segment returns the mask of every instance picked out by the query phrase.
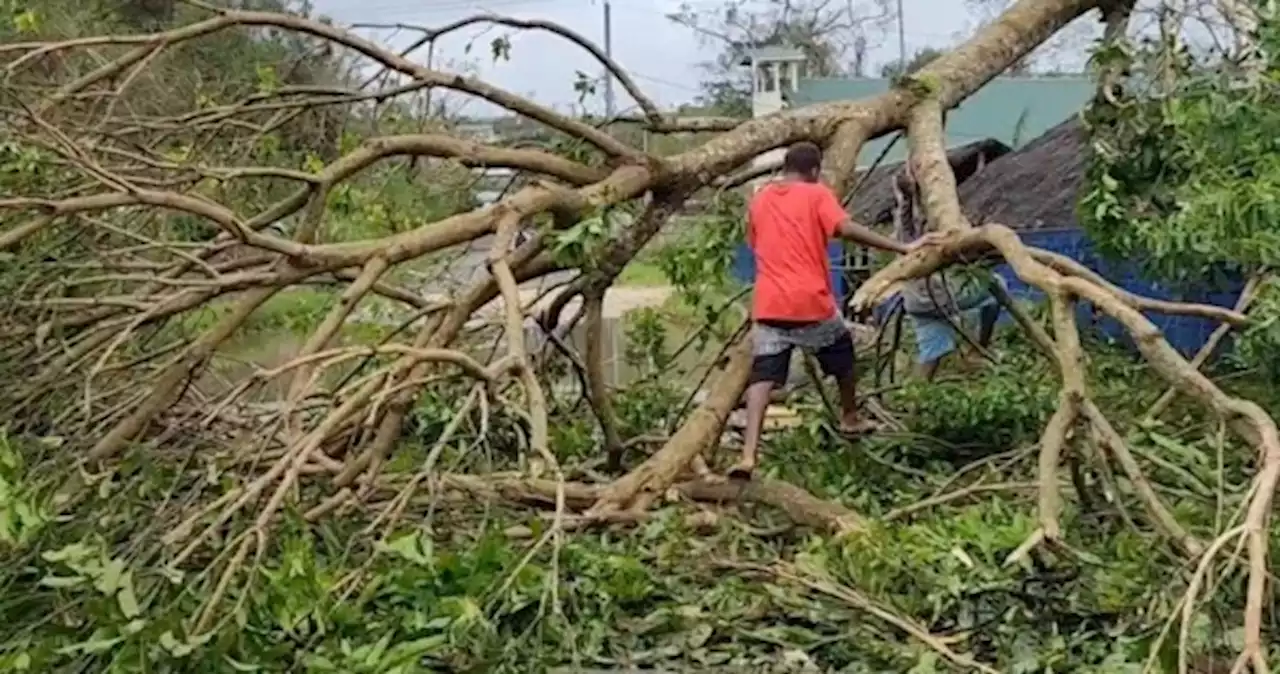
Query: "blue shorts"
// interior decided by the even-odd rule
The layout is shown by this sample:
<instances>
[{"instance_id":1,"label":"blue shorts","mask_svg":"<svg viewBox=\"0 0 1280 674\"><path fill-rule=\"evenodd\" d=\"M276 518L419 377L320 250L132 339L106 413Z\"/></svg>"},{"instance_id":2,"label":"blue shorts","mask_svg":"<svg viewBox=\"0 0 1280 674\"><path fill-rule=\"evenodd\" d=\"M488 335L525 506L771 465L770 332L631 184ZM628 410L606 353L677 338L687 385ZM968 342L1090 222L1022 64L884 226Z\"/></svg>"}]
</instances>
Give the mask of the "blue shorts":
<instances>
[{"instance_id":1,"label":"blue shorts","mask_svg":"<svg viewBox=\"0 0 1280 674\"><path fill-rule=\"evenodd\" d=\"M909 314L913 323L917 348L917 359L920 364L933 362L947 355L955 350L957 336L951 324L945 318L926 315ZM966 328L979 324L981 312L997 304L995 297L989 297L976 306L962 312L959 317L951 319L959 325Z\"/></svg>"}]
</instances>

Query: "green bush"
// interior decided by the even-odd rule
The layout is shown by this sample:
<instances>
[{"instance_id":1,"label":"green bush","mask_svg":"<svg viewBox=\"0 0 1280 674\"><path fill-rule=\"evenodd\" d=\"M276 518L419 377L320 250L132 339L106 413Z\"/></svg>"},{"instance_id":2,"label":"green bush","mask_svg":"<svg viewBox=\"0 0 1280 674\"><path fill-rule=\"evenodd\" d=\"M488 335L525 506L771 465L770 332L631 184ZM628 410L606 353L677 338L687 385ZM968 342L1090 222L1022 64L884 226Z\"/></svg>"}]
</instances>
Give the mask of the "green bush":
<instances>
[{"instance_id":1,"label":"green bush","mask_svg":"<svg viewBox=\"0 0 1280 674\"><path fill-rule=\"evenodd\" d=\"M940 380L932 383L912 382L894 397L895 406L908 412L913 433L930 437L971 453L994 453L1035 441L1056 406L1058 381L1045 375L1045 368L1028 362L1028 357L1012 357L978 375L961 380Z\"/></svg>"}]
</instances>

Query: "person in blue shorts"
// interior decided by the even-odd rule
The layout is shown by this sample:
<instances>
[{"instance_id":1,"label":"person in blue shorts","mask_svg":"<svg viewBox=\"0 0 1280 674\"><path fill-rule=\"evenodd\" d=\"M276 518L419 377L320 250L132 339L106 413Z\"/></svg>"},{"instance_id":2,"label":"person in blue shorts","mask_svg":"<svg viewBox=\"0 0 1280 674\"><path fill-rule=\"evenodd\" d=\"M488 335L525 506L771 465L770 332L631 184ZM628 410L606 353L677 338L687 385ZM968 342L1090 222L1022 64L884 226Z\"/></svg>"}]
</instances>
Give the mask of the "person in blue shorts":
<instances>
[{"instance_id":1,"label":"person in blue shorts","mask_svg":"<svg viewBox=\"0 0 1280 674\"><path fill-rule=\"evenodd\" d=\"M972 337L975 325L977 329L976 343L984 349L989 346L1000 311L1000 304L988 285L976 279L969 279L962 283L954 274L941 271L926 277L908 282L901 292L905 312L913 324L917 348L917 373L928 382L933 379L943 359L956 350L963 337L957 333L957 327ZM894 218L895 238L904 243L922 238L925 230L918 189L909 166L893 182L895 201ZM997 275L994 280L1006 288L1003 280Z\"/></svg>"},{"instance_id":2,"label":"person in blue shorts","mask_svg":"<svg viewBox=\"0 0 1280 674\"><path fill-rule=\"evenodd\" d=\"M973 327L977 328L976 344L984 348L989 347L1000 312L1000 304L988 288L972 281L959 288L955 282L948 283L944 274L938 273L929 277L912 281L903 289L904 309L913 324L917 349L917 373L928 382L933 379L943 359L956 350L963 338L955 332L958 327L972 336ZM997 281L1003 284L1003 280L996 276Z\"/></svg>"}]
</instances>

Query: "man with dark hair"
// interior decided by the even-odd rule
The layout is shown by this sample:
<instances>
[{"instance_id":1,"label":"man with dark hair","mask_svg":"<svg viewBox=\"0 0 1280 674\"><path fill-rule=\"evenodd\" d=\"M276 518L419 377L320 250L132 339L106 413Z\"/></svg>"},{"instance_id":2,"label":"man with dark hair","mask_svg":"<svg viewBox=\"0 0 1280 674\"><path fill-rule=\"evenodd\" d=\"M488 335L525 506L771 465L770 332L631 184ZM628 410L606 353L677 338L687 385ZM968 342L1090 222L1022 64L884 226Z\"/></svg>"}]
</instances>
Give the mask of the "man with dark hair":
<instances>
[{"instance_id":1,"label":"man with dark hair","mask_svg":"<svg viewBox=\"0 0 1280 674\"><path fill-rule=\"evenodd\" d=\"M802 142L789 148L784 158L782 180L761 187L749 205L747 238L755 256L757 269L752 314L754 325L754 359L746 396L747 417L742 460L729 471L729 477L750 478L757 464L760 437L772 389L785 384L795 346L815 354L824 374L836 378L840 393L841 415L837 426L842 435L855 439L875 429L859 416L855 394L854 350L852 340L837 306L831 284L828 245L832 237L841 237L863 245L902 254L935 240L931 235L906 245L853 222L832 190L819 182L822 152L814 143Z\"/></svg>"}]
</instances>

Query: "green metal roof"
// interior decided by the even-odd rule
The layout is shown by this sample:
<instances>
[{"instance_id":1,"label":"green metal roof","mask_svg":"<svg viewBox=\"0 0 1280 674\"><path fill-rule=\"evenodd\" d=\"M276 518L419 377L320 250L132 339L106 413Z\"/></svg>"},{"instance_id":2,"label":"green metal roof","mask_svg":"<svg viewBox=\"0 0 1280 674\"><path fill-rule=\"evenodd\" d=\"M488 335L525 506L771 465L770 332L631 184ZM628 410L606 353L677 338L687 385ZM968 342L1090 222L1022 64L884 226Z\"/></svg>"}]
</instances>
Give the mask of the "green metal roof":
<instances>
[{"instance_id":1,"label":"green metal roof","mask_svg":"<svg viewBox=\"0 0 1280 674\"><path fill-rule=\"evenodd\" d=\"M751 65L752 60L763 61L796 60L801 61L805 60L805 53L797 47L765 44L754 47L739 46L738 65L742 66Z\"/></svg>"},{"instance_id":2,"label":"green metal roof","mask_svg":"<svg viewBox=\"0 0 1280 674\"><path fill-rule=\"evenodd\" d=\"M771 45L763 46L747 52L748 56L753 57L757 60L804 59L805 55L803 51L798 48L785 46Z\"/></svg>"},{"instance_id":3,"label":"green metal roof","mask_svg":"<svg viewBox=\"0 0 1280 674\"><path fill-rule=\"evenodd\" d=\"M954 147L989 138L996 139L1016 149L1080 112L1094 94L1095 84L1087 78L1071 77L1007 77L994 79L946 116L947 146ZM798 91L789 98L793 107L833 101L854 100L882 94L892 87L891 80L882 78L845 79L841 78L812 78L798 82ZM891 134L866 144L859 165L871 164L892 138ZM899 140L885 157L885 162L901 161L906 155L906 140Z\"/></svg>"}]
</instances>

